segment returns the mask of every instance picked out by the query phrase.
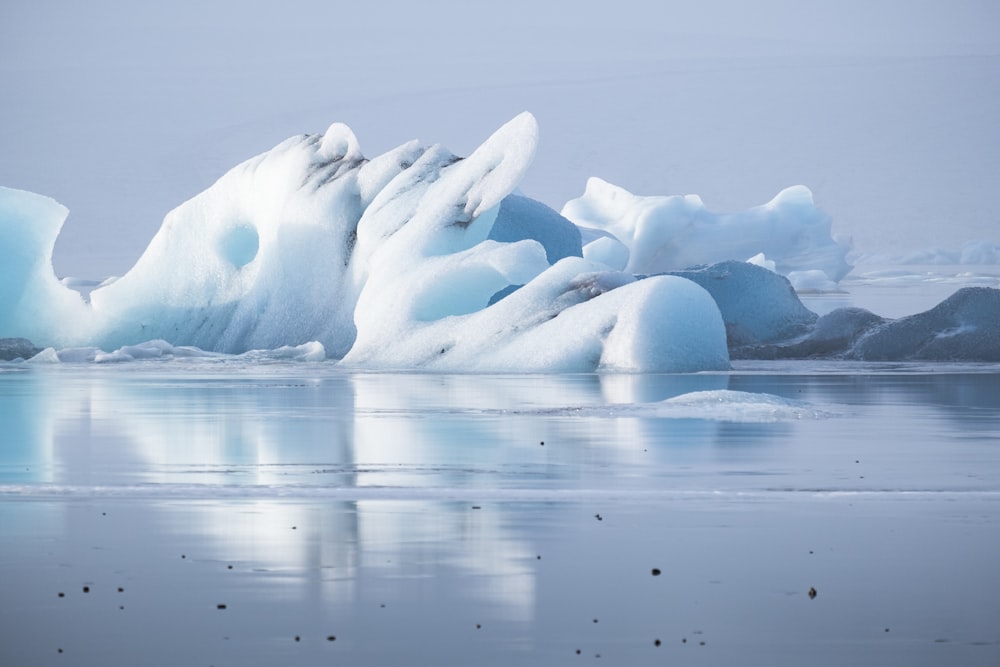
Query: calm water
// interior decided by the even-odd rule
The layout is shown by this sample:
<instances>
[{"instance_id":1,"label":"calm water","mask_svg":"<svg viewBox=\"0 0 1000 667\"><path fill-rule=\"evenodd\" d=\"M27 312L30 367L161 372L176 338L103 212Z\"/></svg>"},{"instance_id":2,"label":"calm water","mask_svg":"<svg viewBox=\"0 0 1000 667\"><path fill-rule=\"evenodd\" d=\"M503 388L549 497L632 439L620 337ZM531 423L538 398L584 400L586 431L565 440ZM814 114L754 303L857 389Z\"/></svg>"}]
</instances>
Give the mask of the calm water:
<instances>
[{"instance_id":1,"label":"calm water","mask_svg":"<svg viewBox=\"0 0 1000 667\"><path fill-rule=\"evenodd\" d=\"M417 665L705 664L791 665L1000 664L1000 585L995 574L1000 535L1000 367L845 364L742 364L729 374L480 376L346 373L332 364L260 364L195 361L46 367L7 364L0 373L0 665L261 665L286 664ZM659 403L694 391L694 401Z\"/></svg>"}]
</instances>

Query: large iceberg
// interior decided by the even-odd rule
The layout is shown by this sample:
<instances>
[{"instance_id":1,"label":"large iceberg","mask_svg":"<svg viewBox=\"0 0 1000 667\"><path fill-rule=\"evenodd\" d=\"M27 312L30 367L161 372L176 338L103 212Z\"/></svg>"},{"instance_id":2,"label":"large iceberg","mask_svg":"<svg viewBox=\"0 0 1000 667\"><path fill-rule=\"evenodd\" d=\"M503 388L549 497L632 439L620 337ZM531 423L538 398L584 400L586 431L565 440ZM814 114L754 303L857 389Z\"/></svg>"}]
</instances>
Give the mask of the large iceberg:
<instances>
[{"instance_id":1,"label":"large iceberg","mask_svg":"<svg viewBox=\"0 0 1000 667\"><path fill-rule=\"evenodd\" d=\"M694 371L729 367L724 325L712 296L692 282L672 275L643 280L581 257L580 231L553 210L513 193L534 157L537 138L536 120L526 112L505 125L467 158L459 158L437 144L426 148L414 140L369 161L349 128L335 123L324 134L296 136L229 171L212 187L170 212L138 262L127 274L92 291L89 302L57 280L51 266L51 248L68 211L51 199L20 191L0 188L0 337L20 337L49 348L97 347L108 351L156 339L207 350L234 353L319 342L329 357L368 367L426 368L461 370L559 370Z\"/></svg>"},{"instance_id":2,"label":"large iceberg","mask_svg":"<svg viewBox=\"0 0 1000 667\"><path fill-rule=\"evenodd\" d=\"M792 284L833 285L848 271L847 244L830 237L830 221L802 185L784 190L769 203L738 214L712 215L697 197L640 197L595 178L560 213L516 190L534 156L538 134L535 119L525 112L502 127L466 158L413 141L368 160L351 130L336 122L323 134L296 136L232 169L205 191L171 211L135 266L121 278L105 280L85 297L54 274L50 255L68 210L48 197L0 186L0 358L34 356L37 361L107 361L226 353L264 359L335 359L352 367L465 371L693 371L728 369L730 358L829 357L864 359L998 359L998 290L962 292L929 313L893 321L859 309L842 309L820 317L802 306Z\"/></svg>"}]
</instances>

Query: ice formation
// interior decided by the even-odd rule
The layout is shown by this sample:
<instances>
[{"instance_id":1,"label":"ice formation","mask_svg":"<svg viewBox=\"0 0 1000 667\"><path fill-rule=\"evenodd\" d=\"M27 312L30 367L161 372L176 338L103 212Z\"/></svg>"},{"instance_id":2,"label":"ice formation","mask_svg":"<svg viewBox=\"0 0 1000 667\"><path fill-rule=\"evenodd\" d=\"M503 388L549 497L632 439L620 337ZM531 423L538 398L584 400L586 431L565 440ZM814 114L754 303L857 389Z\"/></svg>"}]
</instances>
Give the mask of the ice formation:
<instances>
[{"instance_id":1,"label":"ice formation","mask_svg":"<svg viewBox=\"0 0 1000 667\"><path fill-rule=\"evenodd\" d=\"M699 196L638 196L595 177L589 180L583 195L566 203L562 210L563 215L584 229L587 241L583 255L635 274L648 274L685 269L693 266L735 259L745 260L763 254L773 262L773 268L794 281L797 272L822 271L828 281L836 283L851 269L845 258L850 244L831 238L831 219L815 206L811 192L803 185L785 189L764 205L736 214L715 214L708 211Z\"/></svg>"},{"instance_id":2,"label":"ice formation","mask_svg":"<svg viewBox=\"0 0 1000 667\"><path fill-rule=\"evenodd\" d=\"M80 280L57 280L51 265L52 248L68 211L46 196L0 187L0 359L34 357L34 361L110 361L237 354L252 359L335 359L353 367L471 371L585 371L596 370L685 372L726 369L732 357L834 356L865 359L998 359L998 290L962 292L928 313L893 321L856 309L843 309L819 318L800 303L791 285L826 290L847 273L846 244L831 239L829 218L816 208L806 187L791 187L763 206L729 216L709 213L697 197L641 197L594 178L582 196L565 204L562 214L516 191L535 153L538 126L527 112L504 125L467 158L413 141L369 160L350 129L336 122L324 134L296 136L232 169L207 190L170 212L137 264L121 278L98 283L86 301L72 286L91 286Z\"/></svg>"},{"instance_id":3,"label":"ice formation","mask_svg":"<svg viewBox=\"0 0 1000 667\"><path fill-rule=\"evenodd\" d=\"M150 352L139 344L159 339L172 346L231 353L318 342L329 357L365 367L428 368L460 370L560 370L693 371L728 367L724 328L713 298L690 281L665 276L645 281L582 258L579 230L543 204L513 194L533 158L538 134L533 116L523 113L500 129L469 157L460 159L442 147L407 143L371 160L365 158L352 131L334 123L325 134L294 137L229 171L215 185L169 213L142 257L125 276L91 291L89 303L55 278L49 258L67 210L48 198L9 189L0 190L1 264L0 337L22 337L42 347L85 350L120 350L111 360Z\"/></svg>"}]
</instances>

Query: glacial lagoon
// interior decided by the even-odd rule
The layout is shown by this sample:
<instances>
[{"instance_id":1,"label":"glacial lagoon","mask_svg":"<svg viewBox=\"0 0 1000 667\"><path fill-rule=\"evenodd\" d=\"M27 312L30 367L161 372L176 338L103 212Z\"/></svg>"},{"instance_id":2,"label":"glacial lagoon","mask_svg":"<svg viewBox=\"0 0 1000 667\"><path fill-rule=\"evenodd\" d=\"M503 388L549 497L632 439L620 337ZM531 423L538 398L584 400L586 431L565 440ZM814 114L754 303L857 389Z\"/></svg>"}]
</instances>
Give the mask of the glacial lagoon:
<instances>
[{"instance_id":1,"label":"glacial lagoon","mask_svg":"<svg viewBox=\"0 0 1000 667\"><path fill-rule=\"evenodd\" d=\"M1000 659L1000 601L994 581L1000 521L1000 368L993 364L734 361L733 371L689 374L530 374L484 375L354 372L327 362L179 359L113 364L2 365L0 407L5 428L0 458L0 554L5 602L0 613L0 649L5 664L271 665L275 664L476 665L664 664L993 665Z\"/></svg>"}]
</instances>

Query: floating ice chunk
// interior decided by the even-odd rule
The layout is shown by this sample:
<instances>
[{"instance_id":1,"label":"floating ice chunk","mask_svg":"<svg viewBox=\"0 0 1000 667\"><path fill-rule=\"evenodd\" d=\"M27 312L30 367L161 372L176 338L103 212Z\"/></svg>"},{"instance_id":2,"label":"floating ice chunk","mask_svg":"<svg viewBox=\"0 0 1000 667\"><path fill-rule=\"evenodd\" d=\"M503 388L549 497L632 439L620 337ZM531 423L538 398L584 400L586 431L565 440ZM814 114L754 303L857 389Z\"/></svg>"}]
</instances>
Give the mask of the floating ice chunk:
<instances>
[{"instance_id":1,"label":"floating ice chunk","mask_svg":"<svg viewBox=\"0 0 1000 667\"><path fill-rule=\"evenodd\" d=\"M630 254L625 270L638 274L650 274L676 270L764 253L774 262L779 273L814 269L824 271L830 280L837 282L851 269L845 259L849 246L831 238L831 219L814 205L811 192L805 186L794 186L782 191L766 204L740 213L719 215L709 212L698 196L638 196L598 178L590 178L582 196L566 203L562 210L563 215L578 225L604 231L612 235L628 247Z\"/></svg>"},{"instance_id":2,"label":"floating ice chunk","mask_svg":"<svg viewBox=\"0 0 1000 667\"><path fill-rule=\"evenodd\" d=\"M959 290L947 299L928 311L876 325L857 341L850 353L851 357L867 360L905 360L909 359L930 360L1000 361L1000 290L982 287L967 287Z\"/></svg>"},{"instance_id":3,"label":"floating ice chunk","mask_svg":"<svg viewBox=\"0 0 1000 667\"><path fill-rule=\"evenodd\" d=\"M708 290L718 305L724 321L730 346L737 347L789 339L807 332L818 317L801 303L787 279L766 269L745 262L727 261L705 267L687 271L679 271L672 274L692 280Z\"/></svg>"},{"instance_id":4,"label":"floating ice chunk","mask_svg":"<svg viewBox=\"0 0 1000 667\"><path fill-rule=\"evenodd\" d=\"M774 422L810 419L826 419L837 416L836 412L819 408L807 403L769 394L728 390L716 390L712 391L693 392L665 400L655 406L656 414L662 417L707 419L711 420L737 422Z\"/></svg>"},{"instance_id":5,"label":"floating ice chunk","mask_svg":"<svg viewBox=\"0 0 1000 667\"><path fill-rule=\"evenodd\" d=\"M628 418L693 419L745 423L767 423L803 420L819 420L837 417L840 413L834 410L820 408L809 403L794 400L771 394L718 389L688 392L656 402L646 403L616 403L603 405L560 407L537 409L528 412L550 415L559 414L587 417Z\"/></svg>"}]
</instances>

